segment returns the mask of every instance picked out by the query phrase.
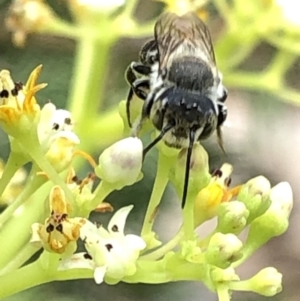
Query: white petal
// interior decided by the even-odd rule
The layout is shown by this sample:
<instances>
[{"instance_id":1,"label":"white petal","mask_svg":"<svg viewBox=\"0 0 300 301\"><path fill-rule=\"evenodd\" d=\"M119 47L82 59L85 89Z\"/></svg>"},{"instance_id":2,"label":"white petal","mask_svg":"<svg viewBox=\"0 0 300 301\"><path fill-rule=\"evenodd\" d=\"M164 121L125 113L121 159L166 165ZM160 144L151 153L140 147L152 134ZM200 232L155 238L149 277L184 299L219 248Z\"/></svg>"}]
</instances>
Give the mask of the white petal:
<instances>
[{"instance_id":1,"label":"white petal","mask_svg":"<svg viewBox=\"0 0 300 301\"><path fill-rule=\"evenodd\" d=\"M127 247L133 250L138 250L138 251L142 250L146 248L146 244L144 240L140 237L136 235L130 234L129 234L125 236L126 247Z\"/></svg>"},{"instance_id":2,"label":"white petal","mask_svg":"<svg viewBox=\"0 0 300 301\"><path fill-rule=\"evenodd\" d=\"M95 266L94 261L91 259L86 255L87 253L82 252L72 255L70 258L62 260L59 265L58 268L58 270L81 269L89 269L94 270Z\"/></svg>"},{"instance_id":3,"label":"white petal","mask_svg":"<svg viewBox=\"0 0 300 301\"><path fill-rule=\"evenodd\" d=\"M127 217L130 212L133 208L134 207L133 205L129 205L118 210L113 216L110 221L108 225L108 230L112 235L116 234L120 234L123 235L124 233L124 229Z\"/></svg>"},{"instance_id":4,"label":"white petal","mask_svg":"<svg viewBox=\"0 0 300 301\"><path fill-rule=\"evenodd\" d=\"M86 219L84 224L80 229L80 237L83 241L84 240L88 237L92 235L97 235L97 226L93 223Z\"/></svg>"},{"instance_id":5,"label":"white petal","mask_svg":"<svg viewBox=\"0 0 300 301\"><path fill-rule=\"evenodd\" d=\"M45 141L49 136L52 130L52 125L51 121L56 110L56 109L55 105L51 103L46 103L48 104L45 104L41 111L40 122L39 120L38 127L38 135L40 143L43 144Z\"/></svg>"},{"instance_id":6,"label":"white petal","mask_svg":"<svg viewBox=\"0 0 300 301\"><path fill-rule=\"evenodd\" d=\"M63 130L70 131L72 130L74 126L72 121L71 114L69 111L63 109L59 109L55 111L51 121L52 125L52 126L56 126L55 129L57 131L61 131Z\"/></svg>"},{"instance_id":7,"label":"white petal","mask_svg":"<svg viewBox=\"0 0 300 301\"><path fill-rule=\"evenodd\" d=\"M59 139L64 139L68 140L68 142L75 145L80 143L80 141L78 137L74 132L68 131L59 131L61 132L53 133L49 138L49 144L50 144Z\"/></svg>"},{"instance_id":8,"label":"white petal","mask_svg":"<svg viewBox=\"0 0 300 301\"><path fill-rule=\"evenodd\" d=\"M103 267L96 267L94 271L94 279L96 283L97 284L101 284L103 281L107 268L106 266L101 266Z\"/></svg>"}]
</instances>

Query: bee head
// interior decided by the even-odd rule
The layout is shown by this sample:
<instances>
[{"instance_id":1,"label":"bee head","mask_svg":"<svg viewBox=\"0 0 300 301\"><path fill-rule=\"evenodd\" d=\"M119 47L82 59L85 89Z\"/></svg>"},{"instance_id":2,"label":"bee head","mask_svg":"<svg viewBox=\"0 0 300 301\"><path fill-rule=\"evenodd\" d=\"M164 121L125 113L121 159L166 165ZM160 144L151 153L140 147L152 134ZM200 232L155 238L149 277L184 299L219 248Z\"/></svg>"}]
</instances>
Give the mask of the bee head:
<instances>
[{"instance_id":1,"label":"bee head","mask_svg":"<svg viewBox=\"0 0 300 301\"><path fill-rule=\"evenodd\" d=\"M196 140L200 139L204 139L211 135L216 128L218 123L218 116L216 107L211 99L199 92L185 90L178 87L171 87L162 92L156 99L151 109L150 118L157 129L160 130L168 124L173 124L174 129L172 130L172 134L179 139L187 139L189 131L192 130L199 133L196 138Z\"/></svg>"}]
</instances>

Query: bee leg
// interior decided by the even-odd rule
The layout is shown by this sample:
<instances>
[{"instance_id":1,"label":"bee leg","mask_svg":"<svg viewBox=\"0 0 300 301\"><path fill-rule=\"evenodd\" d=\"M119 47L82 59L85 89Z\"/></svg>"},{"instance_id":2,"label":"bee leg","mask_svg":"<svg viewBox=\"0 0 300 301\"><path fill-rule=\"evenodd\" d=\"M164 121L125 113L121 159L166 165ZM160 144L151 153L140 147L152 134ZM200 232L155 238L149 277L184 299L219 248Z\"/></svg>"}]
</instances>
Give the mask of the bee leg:
<instances>
[{"instance_id":1,"label":"bee leg","mask_svg":"<svg viewBox=\"0 0 300 301\"><path fill-rule=\"evenodd\" d=\"M144 65L143 63L137 62L132 62L130 66L131 69L135 72L140 75L148 76L151 72L151 67L149 66Z\"/></svg>"},{"instance_id":2,"label":"bee leg","mask_svg":"<svg viewBox=\"0 0 300 301\"><path fill-rule=\"evenodd\" d=\"M147 95L148 94L144 91L148 89L149 89L150 83L148 79L136 79L132 84L127 97L126 106L126 113L129 126L132 127L131 123L130 110L131 100L132 102L133 96L134 94L144 101L146 99Z\"/></svg>"},{"instance_id":3,"label":"bee leg","mask_svg":"<svg viewBox=\"0 0 300 301\"><path fill-rule=\"evenodd\" d=\"M142 90L144 89L148 89L150 84L148 79L138 79L137 75L134 71L133 67L131 67L135 64L140 64L138 63L134 62L126 69L125 76L125 77L128 83L131 87L128 93L126 103L126 110L127 120L130 127L132 127L130 115L130 106L132 99L135 93L140 99L144 100L146 99L146 95L145 91Z\"/></svg>"},{"instance_id":4,"label":"bee leg","mask_svg":"<svg viewBox=\"0 0 300 301\"><path fill-rule=\"evenodd\" d=\"M217 133L218 143L220 147L224 154L226 154L226 152L223 143L223 137L222 133L221 126L225 121L227 117L227 107L222 104L223 105L218 105L219 111L217 127L216 132L217 130Z\"/></svg>"},{"instance_id":5,"label":"bee leg","mask_svg":"<svg viewBox=\"0 0 300 301\"><path fill-rule=\"evenodd\" d=\"M194 129L190 129L189 138L189 144L187 153L187 157L185 171L184 185L183 190L182 201L181 208L182 206L182 210L185 206L186 201L187 197L189 180L190 168L191 159L192 151L195 139L195 131Z\"/></svg>"},{"instance_id":6,"label":"bee leg","mask_svg":"<svg viewBox=\"0 0 300 301\"><path fill-rule=\"evenodd\" d=\"M218 102L224 103L226 100L228 96L228 91L223 85L223 93L222 97L218 99Z\"/></svg>"},{"instance_id":7,"label":"bee leg","mask_svg":"<svg viewBox=\"0 0 300 301\"><path fill-rule=\"evenodd\" d=\"M158 55L157 44L155 39L154 39L145 43L142 48L140 52L139 57L141 62L147 65L152 65L156 62L158 61Z\"/></svg>"}]
</instances>

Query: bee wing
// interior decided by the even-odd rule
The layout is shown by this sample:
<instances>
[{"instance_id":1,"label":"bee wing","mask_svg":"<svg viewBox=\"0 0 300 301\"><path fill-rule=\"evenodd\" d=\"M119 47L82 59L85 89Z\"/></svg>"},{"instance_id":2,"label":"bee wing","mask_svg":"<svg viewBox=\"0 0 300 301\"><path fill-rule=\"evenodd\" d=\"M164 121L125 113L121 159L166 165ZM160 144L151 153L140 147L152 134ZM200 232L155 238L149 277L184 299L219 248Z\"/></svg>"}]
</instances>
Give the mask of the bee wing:
<instances>
[{"instance_id":1,"label":"bee wing","mask_svg":"<svg viewBox=\"0 0 300 301\"><path fill-rule=\"evenodd\" d=\"M159 58L159 67L160 71L167 67L169 61L174 57L182 55L182 54L187 55L198 56L212 67L217 73L216 66L215 56L210 34L206 26L200 18L196 14L192 12L179 16L174 13L166 12L160 17L155 26L155 38L157 43Z\"/></svg>"}]
</instances>

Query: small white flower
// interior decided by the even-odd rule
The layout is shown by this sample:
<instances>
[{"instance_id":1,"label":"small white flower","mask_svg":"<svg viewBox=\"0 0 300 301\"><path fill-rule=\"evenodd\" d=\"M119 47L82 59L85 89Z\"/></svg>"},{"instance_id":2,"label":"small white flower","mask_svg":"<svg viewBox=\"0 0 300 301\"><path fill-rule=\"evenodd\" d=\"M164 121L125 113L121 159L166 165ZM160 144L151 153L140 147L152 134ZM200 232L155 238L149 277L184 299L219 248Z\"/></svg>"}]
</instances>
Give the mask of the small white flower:
<instances>
[{"instance_id":1,"label":"small white flower","mask_svg":"<svg viewBox=\"0 0 300 301\"><path fill-rule=\"evenodd\" d=\"M96 167L95 172L103 181L113 184L116 189L120 189L127 185L131 185L137 182L141 177L141 172L143 157L143 146L142 141L138 138L134 137L130 137L121 140L115 143L103 151L99 158L99 165Z\"/></svg>"},{"instance_id":2,"label":"small white flower","mask_svg":"<svg viewBox=\"0 0 300 301\"><path fill-rule=\"evenodd\" d=\"M286 20L287 21L296 26L300 26L300 19L299 15L300 7L300 2L296 0L275 0L275 3L281 10L282 15Z\"/></svg>"},{"instance_id":3,"label":"small white flower","mask_svg":"<svg viewBox=\"0 0 300 301\"><path fill-rule=\"evenodd\" d=\"M131 234L125 235L124 230L126 219L133 206L124 207L117 211L109 222L107 230L102 227L98 227L91 222L87 221L81 229L80 232L81 239L85 242L87 253L79 253L74 255L69 259L64 260L60 263L59 270L82 268L90 269L94 270L94 278L96 283L99 284L103 281L105 275L115 279L121 279L126 276L133 275L136 271L135 263L139 256L139 252L145 248L146 244L141 237Z\"/></svg>"},{"instance_id":4,"label":"small white flower","mask_svg":"<svg viewBox=\"0 0 300 301\"><path fill-rule=\"evenodd\" d=\"M38 126L38 134L39 140L44 149L48 149L53 141L61 137L65 137L67 138L70 134L70 139L74 141L74 143L79 144L79 139L76 135L75 139L73 131L74 126L71 115L70 111L60 109L56 109L55 105L51 103L47 103L41 110L41 115L40 120Z\"/></svg>"},{"instance_id":5,"label":"small white flower","mask_svg":"<svg viewBox=\"0 0 300 301\"><path fill-rule=\"evenodd\" d=\"M71 162L74 154L74 147L80 143L78 136L73 132L74 122L73 124L71 114L68 110L56 109L55 104L49 103L42 108L41 113L40 119L37 128L38 136L41 146L44 151L47 158L55 168L57 172L61 172L67 168Z\"/></svg>"}]
</instances>

